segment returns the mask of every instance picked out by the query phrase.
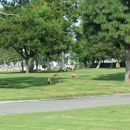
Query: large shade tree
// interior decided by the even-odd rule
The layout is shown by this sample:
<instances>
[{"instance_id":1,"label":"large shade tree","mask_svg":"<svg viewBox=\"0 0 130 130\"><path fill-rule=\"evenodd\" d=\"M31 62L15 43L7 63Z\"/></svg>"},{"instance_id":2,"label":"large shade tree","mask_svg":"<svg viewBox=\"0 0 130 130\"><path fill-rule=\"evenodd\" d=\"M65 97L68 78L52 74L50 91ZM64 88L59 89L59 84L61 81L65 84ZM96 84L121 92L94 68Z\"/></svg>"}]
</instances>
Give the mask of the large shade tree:
<instances>
[{"instance_id":1,"label":"large shade tree","mask_svg":"<svg viewBox=\"0 0 130 130\"><path fill-rule=\"evenodd\" d=\"M114 46L112 47L119 46L120 46L120 44L124 45L126 48L126 69L125 80L126 82L130 82L130 45L130 26L129 28L130 22L130 14L129 2L126 0L85 0L82 4L82 13L83 31L87 41L93 45L97 45L101 44L105 46L106 45L107 46L111 44Z\"/></svg>"},{"instance_id":2,"label":"large shade tree","mask_svg":"<svg viewBox=\"0 0 130 130\"><path fill-rule=\"evenodd\" d=\"M42 50L42 51L47 49L48 48L52 48L52 45L55 44L59 43L61 38L59 33L62 26L57 23L53 14L53 11L47 6L43 0L44 3L42 4L37 3L35 2L31 2L26 5L22 6L18 6L14 4L5 5L3 9L3 12L5 12L9 14L14 14L12 15L7 15L1 16L2 18L0 25L0 40L1 38L0 44L3 45L5 46L3 47L12 47L25 59L26 65L26 73L30 72L29 71L28 61L31 57L35 56L36 53Z\"/></svg>"}]
</instances>

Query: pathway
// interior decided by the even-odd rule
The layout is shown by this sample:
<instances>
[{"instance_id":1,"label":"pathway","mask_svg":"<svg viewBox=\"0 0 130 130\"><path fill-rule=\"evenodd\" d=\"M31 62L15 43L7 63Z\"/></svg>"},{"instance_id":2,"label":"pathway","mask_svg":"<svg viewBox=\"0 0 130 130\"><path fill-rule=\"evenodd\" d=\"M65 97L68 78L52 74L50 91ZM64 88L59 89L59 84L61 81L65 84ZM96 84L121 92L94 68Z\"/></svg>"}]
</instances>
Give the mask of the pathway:
<instances>
[{"instance_id":1,"label":"pathway","mask_svg":"<svg viewBox=\"0 0 130 130\"><path fill-rule=\"evenodd\" d=\"M130 94L118 94L120 95L102 96L95 96L79 98L62 99L46 100L34 100L16 101L1 101L0 104L0 116L24 113L44 112L60 111L67 110L83 108L88 108L104 106L117 105L126 104L130 104Z\"/></svg>"}]
</instances>

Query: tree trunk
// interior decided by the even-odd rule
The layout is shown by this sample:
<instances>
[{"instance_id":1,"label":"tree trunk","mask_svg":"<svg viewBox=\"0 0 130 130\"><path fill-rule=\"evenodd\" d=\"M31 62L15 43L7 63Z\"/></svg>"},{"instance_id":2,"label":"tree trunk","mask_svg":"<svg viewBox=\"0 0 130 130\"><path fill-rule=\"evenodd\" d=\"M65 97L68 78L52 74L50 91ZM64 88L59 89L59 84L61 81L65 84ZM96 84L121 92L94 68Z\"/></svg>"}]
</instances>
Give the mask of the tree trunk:
<instances>
[{"instance_id":1,"label":"tree trunk","mask_svg":"<svg viewBox=\"0 0 130 130\"><path fill-rule=\"evenodd\" d=\"M61 53L61 67L63 71L65 69L64 60L65 55L63 50Z\"/></svg>"},{"instance_id":2,"label":"tree trunk","mask_svg":"<svg viewBox=\"0 0 130 130\"><path fill-rule=\"evenodd\" d=\"M130 82L130 45L126 45L126 55L125 59L126 69L125 78L125 82Z\"/></svg>"},{"instance_id":3,"label":"tree trunk","mask_svg":"<svg viewBox=\"0 0 130 130\"><path fill-rule=\"evenodd\" d=\"M29 68L28 59L26 57L25 61L26 65L26 73L29 73Z\"/></svg>"},{"instance_id":4,"label":"tree trunk","mask_svg":"<svg viewBox=\"0 0 130 130\"><path fill-rule=\"evenodd\" d=\"M29 72L33 72L34 70L34 63L32 62L32 58L31 58L28 60Z\"/></svg>"},{"instance_id":5,"label":"tree trunk","mask_svg":"<svg viewBox=\"0 0 130 130\"><path fill-rule=\"evenodd\" d=\"M36 71L38 71L38 60L36 58Z\"/></svg>"},{"instance_id":6,"label":"tree trunk","mask_svg":"<svg viewBox=\"0 0 130 130\"><path fill-rule=\"evenodd\" d=\"M47 56L47 70L51 70L50 60L50 56L48 54Z\"/></svg>"},{"instance_id":7,"label":"tree trunk","mask_svg":"<svg viewBox=\"0 0 130 130\"><path fill-rule=\"evenodd\" d=\"M120 62L118 58L116 60L116 68L120 68Z\"/></svg>"},{"instance_id":8,"label":"tree trunk","mask_svg":"<svg viewBox=\"0 0 130 130\"><path fill-rule=\"evenodd\" d=\"M4 69L7 70L8 69L7 66L6 61L4 61Z\"/></svg>"},{"instance_id":9,"label":"tree trunk","mask_svg":"<svg viewBox=\"0 0 130 130\"><path fill-rule=\"evenodd\" d=\"M102 62L102 58L99 58L99 61L97 66L96 69L99 69Z\"/></svg>"},{"instance_id":10,"label":"tree trunk","mask_svg":"<svg viewBox=\"0 0 130 130\"><path fill-rule=\"evenodd\" d=\"M24 72L24 68L23 59L22 57L21 68L22 66L22 72Z\"/></svg>"},{"instance_id":11,"label":"tree trunk","mask_svg":"<svg viewBox=\"0 0 130 130\"><path fill-rule=\"evenodd\" d=\"M93 62L90 64L92 64L92 68L95 68L95 64L94 63L95 59L91 61Z\"/></svg>"},{"instance_id":12,"label":"tree trunk","mask_svg":"<svg viewBox=\"0 0 130 130\"><path fill-rule=\"evenodd\" d=\"M79 57L77 55L76 63L77 61L76 68L77 70L80 69L79 62Z\"/></svg>"}]
</instances>

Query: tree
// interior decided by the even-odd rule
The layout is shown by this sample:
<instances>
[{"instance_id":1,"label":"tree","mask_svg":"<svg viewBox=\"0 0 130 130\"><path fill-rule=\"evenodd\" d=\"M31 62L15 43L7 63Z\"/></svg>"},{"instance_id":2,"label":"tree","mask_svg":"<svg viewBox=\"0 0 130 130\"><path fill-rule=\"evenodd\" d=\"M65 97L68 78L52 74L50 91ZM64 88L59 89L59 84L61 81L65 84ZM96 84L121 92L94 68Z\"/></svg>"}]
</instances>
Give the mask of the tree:
<instances>
[{"instance_id":1,"label":"tree","mask_svg":"<svg viewBox=\"0 0 130 130\"><path fill-rule=\"evenodd\" d=\"M61 54L61 68L65 69L64 68L64 59L66 51L68 54L69 48L70 46L73 41L73 29L74 27L72 26L77 20L79 16L78 11L78 4L77 0L49 0L51 1L45 0L48 2L48 6L53 10L55 17L56 20L58 24L60 24L62 29L60 33L61 33L61 40L60 44L57 45L59 46L53 46L54 49L52 50L50 50L46 53L49 55L53 54L53 55L57 53L60 54Z\"/></svg>"},{"instance_id":2,"label":"tree","mask_svg":"<svg viewBox=\"0 0 130 130\"><path fill-rule=\"evenodd\" d=\"M35 56L36 53L41 51L42 49L45 50L48 48L51 48L53 44L55 44L59 43L60 37L59 29L60 30L61 29L61 25L58 24L55 20L55 18L52 11L46 4L40 5L37 3L30 2L30 3L24 6L18 7L20 6L16 7L12 6L4 7L4 11L9 12L13 12L13 14L18 14L18 17L14 17L4 16L1 23L0 31L1 35L0 36L1 40L0 44L2 45L2 44L6 47L12 46L25 60L26 64L26 73L30 72L29 71L28 61L31 57Z\"/></svg>"},{"instance_id":3,"label":"tree","mask_svg":"<svg viewBox=\"0 0 130 130\"><path fill-rule=\"evenodd\" d=\"M129 2L124 0L97 0L90 0L92 1L87 0L83 2L82 7L82 11L83 31L88 42L93 45L97 45L98 46L101 42L102 44L100 45L109 46L110 46L111 43L113 46L114 47L121 44L126 46L126 69L125 80L126 82L130 82L130 46L129 48L130 40L130 34L129 36L130 31L130 27L129 26L130 22L130 18L129 11L130 13L129 6Z\"/></svg>"},{"instance_id":4,"label":"tree","mask_svg":"<svg viewBox=\"0 0 130 130\"><path fill-rule=\"evenodd\" d=\"M111 50L112 52L110 56L111 58L115 58L116 60L116 68L120 68L120 62L125 62L125 49L124 45L120 44L120 46L111 46Z\"/></svg>"},{"instance_id":5,"label":"tree","mask_svg":"<svg viewBox=\"0 0 130 130\"><path fill-rule=\"evenodd\" d=\"M72 59L76 61L78 63L80 62L78 61L83 61L84 57L86 57L87 53L88 53L87 49L86 42L84 39L84 37L82 33L82 31L80 25L76 26L75 26L73 30L74 32L74 39L71 45L70 44L69 52L71 55Z\"/></svg>"}]
</instances>

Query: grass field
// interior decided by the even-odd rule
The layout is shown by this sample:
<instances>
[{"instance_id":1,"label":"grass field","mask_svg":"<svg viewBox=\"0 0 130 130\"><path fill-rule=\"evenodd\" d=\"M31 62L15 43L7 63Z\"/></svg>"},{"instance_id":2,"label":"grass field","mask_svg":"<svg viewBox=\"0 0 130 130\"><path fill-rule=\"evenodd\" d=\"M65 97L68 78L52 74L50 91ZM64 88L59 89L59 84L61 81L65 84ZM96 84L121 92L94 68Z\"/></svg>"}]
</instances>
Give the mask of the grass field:
<instances>
[{"instance_id":1,"label":"grass field","mask_svg":"<svg viewBox=\"0 0 130 130\"><path fill-rule=\"evenodd\" d=\"M28 114L17 115L9 116L1 116L0 119L0 130L129 130L130 128L130 105L120 105L122 106L117 106L101 107L97 108L73 110L57 112L38 113Z\"/></svg>"},{"instance_id":2,"label":"grass field","mask_svg":"<svg viewBox=\"0 0 130 130\"><path fill-rule=\"evenodd\" d=\"M38 73L32 73L28 74L17 72L0 72L0 100L17 100L38 99L62 98L77 97L97 95L107 95L123 93L130 93L130 84L124 82L125 69L85 69L83 70L79 70L66 72L46 71ZM122 105L120 106L113 106L94 108L82 109L65 111L55 112L36 113L28 114L23 114L7 116L0 116L0 130L129 130L130 126L130 105ZM55 73L59 75L60 83L56 83L48 84L45 80L45 78L51 77L53 78ZM70 75L74 73L76 75L73 79Z\"/></svg>"},{"instance_id":3,"label":"grass field","mask_svg":"<svg viewBox=\"0 0 130 130\"><path fill-rule=\"evenodd\" d=\"M38 99L43 99L58 98L77 97L86 96L112 94L126 93L130 93L130 84L124 82L125 70L123 69L84 69L80 70L64 72L50 71L45 71L38 73L32 73L28 74L17 72L0 72L0 100L19 100ZM45 78L52 77L53 79L54 75L54 74L58 74L59 76L60 83L56 83L48 84L45 80ZM76 75L73 79L70 75L74 73Z\"/></svg>"}]
</instances>

